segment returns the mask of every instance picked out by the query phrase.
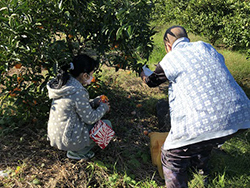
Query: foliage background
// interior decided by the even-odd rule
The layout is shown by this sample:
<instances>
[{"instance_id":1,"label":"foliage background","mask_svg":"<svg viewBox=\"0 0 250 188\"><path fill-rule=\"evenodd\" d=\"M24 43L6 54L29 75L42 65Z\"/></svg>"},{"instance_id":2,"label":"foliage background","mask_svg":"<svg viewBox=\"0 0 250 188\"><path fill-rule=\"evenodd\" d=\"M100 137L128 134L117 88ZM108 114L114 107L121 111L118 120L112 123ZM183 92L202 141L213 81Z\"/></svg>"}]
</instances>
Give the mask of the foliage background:
<instances>
[{"instance_id":1,"label":"foliage background","mask_svg":"<svg viewBox=\"0 0 250 188\"><path fill-rule=\"evenodd\" d=\"M153 69L155 64L161 60L165 53L162 38L166 28L174 23L182 23L188 28L191 41L203 40L207 42L215 35L215 47L224 55L230 71L249 97L250 93L250 66L245 54L247 47L242 46L245 42L235 45L226 45L222 37L215 34L224 35L225 26L220 27L218 32L213 33L212 30L217 31L216 25L230 23L234 27L228 26L231 43L236 44L234 40L238 41L244 35L244 40L248 40L249 21L248 14L249 1L199 1L195 3L191 1L189 7L185 6L187 1L178 1L173 1L123 1L117 0L113 1L43 0L36 1L28 0L1 0L0 5L0 62L1 84L0 147L0 169L8 173L8 177L4 178L0 177L0 187L139 187L164 187L164 182L158 175L157 168L151 165L149 146L149 138L143 134L145 129L155 131L165 131L164 127L158 127L155 106L158 100L167 97L167 84L152 89L143 84L136 73L145 62ZM65 153L49 146L46 136L46 124L50 103L47 96L46 85L47 81L56 74L58 67L65 63L70 62L73 55L83 52L87 53L96 58L103 64L95 82L88 88L92 96L100 94L104 94L109 97L111 105L111 111L105 118L110 119L115 126L116 136L107 149L101 151L96 148L96 158L89 162L69 160L65 157ZM250 135L248 131L223 144L222 149L213 151L211 165L211 175L208 187L250 187L249 161ZM190 187L203 187L202 177L193 174L189 183ZM190 21L182 22L176 18L181 15ZM200 24L203 31L196 31L194 26ZM198 19L203 19L204 23L210 24L208 28ZM230 11L222 13L219 9ZM223 3L231 6L224 8ZM169 8L175 5L174 9Z\"/></svg>"},{"instance_id":2,"label":"foliage background","mask_svg":"<svg viewBox=\"0 0 250 188\"><path fill-rule=\"evenodd\" d=\"M208 38L209 42L213 44L222 44L228 48L241 50L248 53L248 57L250 54L250 49L249 51L250 41L250 17L248 16L250 13L250 1L246 0L226 0L224 1L216 0L166 0L166 1L163 0L159 1L155 1L157 8L153 18L163 23L168 22L180 24L184 26L189 31L197 35L200 35Z\"/></svg>"},{"instance_id":3,"label":"foliage background","mask_svg":"<svg viewBox=\"0 0 250 188\"><path fill-rule=\"evenodd\" d=\"M135 1L136 0L114 1L98 1L90 0L86 1L76 0L43 0L39 1L27 0L3 0L0 3L1 10L0 21L0 54L1 92L2 106L1 111L3 124L11 127L29 123L30 118L34 121L46 119L50 104L47 95L46 84L50 78L56 74L60 66L70 62L75 55L82 53L86 53L97 59L100 63L113 67L139 71L142 64L138 62L138 59L147 59L153 48L152 37L155 33L149 24L150 14L153 4L145 0ZM43 120L40 124L44 124Z\"/></svg>"}]
</instances>

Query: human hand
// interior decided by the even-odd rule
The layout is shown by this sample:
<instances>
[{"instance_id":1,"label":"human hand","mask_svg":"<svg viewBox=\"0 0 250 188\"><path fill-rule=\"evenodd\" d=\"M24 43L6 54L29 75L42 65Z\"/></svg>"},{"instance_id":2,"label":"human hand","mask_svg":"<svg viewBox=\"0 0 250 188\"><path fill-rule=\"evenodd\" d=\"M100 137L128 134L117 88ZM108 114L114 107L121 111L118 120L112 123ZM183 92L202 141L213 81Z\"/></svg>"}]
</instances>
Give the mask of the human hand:
<instances>
[{"instance_id":1,"label":"human hand","mask_svg":"<svg viewBox=\"0 0 250 188\"><path fill-rule=\"evenodd\" d=\"M93 101L93 106L96 107L94 108L99 107L101 100L99 97L95 98Z\"/></svg>"},{"instance_id":2,"label":"human hand","mask_svg":"<svg viewBox=\"0 0 250 188\"><path fill-rule=\"evenodd\" d=\"M146 76L144 71L143 70L140 74L141 79L145 82Z\"/></svg>"}]
</instances>

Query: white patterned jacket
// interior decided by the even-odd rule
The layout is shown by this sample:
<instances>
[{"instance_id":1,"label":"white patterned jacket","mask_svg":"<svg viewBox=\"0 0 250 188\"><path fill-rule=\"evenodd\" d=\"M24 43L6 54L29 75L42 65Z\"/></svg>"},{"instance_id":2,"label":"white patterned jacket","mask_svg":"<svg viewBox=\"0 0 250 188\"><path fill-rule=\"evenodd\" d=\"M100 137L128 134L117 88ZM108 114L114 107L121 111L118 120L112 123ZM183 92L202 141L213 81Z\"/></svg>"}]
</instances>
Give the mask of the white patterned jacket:
<instances>
[{"instance_id":1,"label":"white patterned jacket","mask_svg":"<svg viewBox=\"0 0 250 188\"><path fill-rule=\"evenodd\" d=\"M109 108L107 104L103 103L100 103L100 106L95 109L92 108L89 102L89 96L88 92L82 85L79 81L72 77L71 76L67 83L59 89L54 89L50 87L50 82L48 82L47 87L49 94L49 98L53 100L51 106L48 124L48 137L50 141L51 146L57 147L58 149L63 150L78 151L89 145L89 132L87 126L93 124L102 118Z\"/></svg>"},{"instance_id":2,"label":"white patterned jacket","mask_svg":"<svg viewBox=\"0 0 250 188\"><path fill-rule=\"evenodd\" d=\"M219 53L210 45L201 41L195 42L189 42L188 38L183 37L175 41L170 52L166 54L162 60L158 65L157 69L153 75L149 76L146 80L149 86L154 87L167 80L169 81L169 90L168 88L171 123L171 129L165 142L163 147L165 150L177 148L207 140L218 138L230 135L241 129L246 129L250 128L250 101L241 88L236 82L227 68L225 64L224 57Z\"/></svg>"}]
</instances>

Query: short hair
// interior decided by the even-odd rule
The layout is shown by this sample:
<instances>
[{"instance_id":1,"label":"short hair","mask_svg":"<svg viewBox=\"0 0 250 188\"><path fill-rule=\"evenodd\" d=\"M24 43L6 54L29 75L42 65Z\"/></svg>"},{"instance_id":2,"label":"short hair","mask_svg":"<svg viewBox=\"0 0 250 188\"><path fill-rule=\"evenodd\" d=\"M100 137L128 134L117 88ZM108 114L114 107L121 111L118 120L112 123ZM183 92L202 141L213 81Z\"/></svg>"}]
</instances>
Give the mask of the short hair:
<instances>
[{"instance_id":1,"label":"short hair","mask_svg":"<svg viewBox=\"0 0 250 188\"><path fill-rule=\"evenodd\" d=\"M189 38L188 37L187 33L184 27L178 25L174 25L176 26L173 26L167 29L164 35L163 40L168 42L172 43L176 40L183 37ZM171 36L172 36L172 41L170 36L170 38L169 39L168 34Z\"/></svg>"}]
</instances>

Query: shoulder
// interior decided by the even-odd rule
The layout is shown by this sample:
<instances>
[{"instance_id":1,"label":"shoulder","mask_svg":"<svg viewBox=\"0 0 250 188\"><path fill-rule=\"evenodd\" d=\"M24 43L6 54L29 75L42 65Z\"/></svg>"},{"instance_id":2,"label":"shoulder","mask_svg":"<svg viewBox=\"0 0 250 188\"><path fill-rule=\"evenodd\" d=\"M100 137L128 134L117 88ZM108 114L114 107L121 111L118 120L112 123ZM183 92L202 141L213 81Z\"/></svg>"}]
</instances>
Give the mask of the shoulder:
<instances>
[{"instance_id":1,"label":"shoulder","mask_svg":"<svg viewBox=\"0 0 250 188\"><path fill-rule=\"evenodd\" d=\"M202 41L198 41L196 42L192 42L193 46L197 47L195 48L199 48L206 49L215 50L215 48L210 44Z\"/></svg>"},{"instance_id":2,"label":"shoulder","mask_svg":"<svg viewBox=\"0 0 250 188\"><path fill-rule=\"evenodd\" d=\"M71 76L68 82L67 81L67 86L70 87L71 87L71 92L72 90L71 96L72 94L73 99L76 98L89 98L89 95L87 89L83 87L83 85L77 80Z\"/></svg>"},{"instance_id":3,"label":"shoulder","mask_svg":"<svg viewBox=\"0 0 250 188\"><path fill-rule=\"evenodd\" d=\"M77 89L73 96L73 98L84 100L85 98L85 100L89 100L89 94L87 90L88 89L85 89L82 85L82 87Z\"/></svg>"}]
</instances>

